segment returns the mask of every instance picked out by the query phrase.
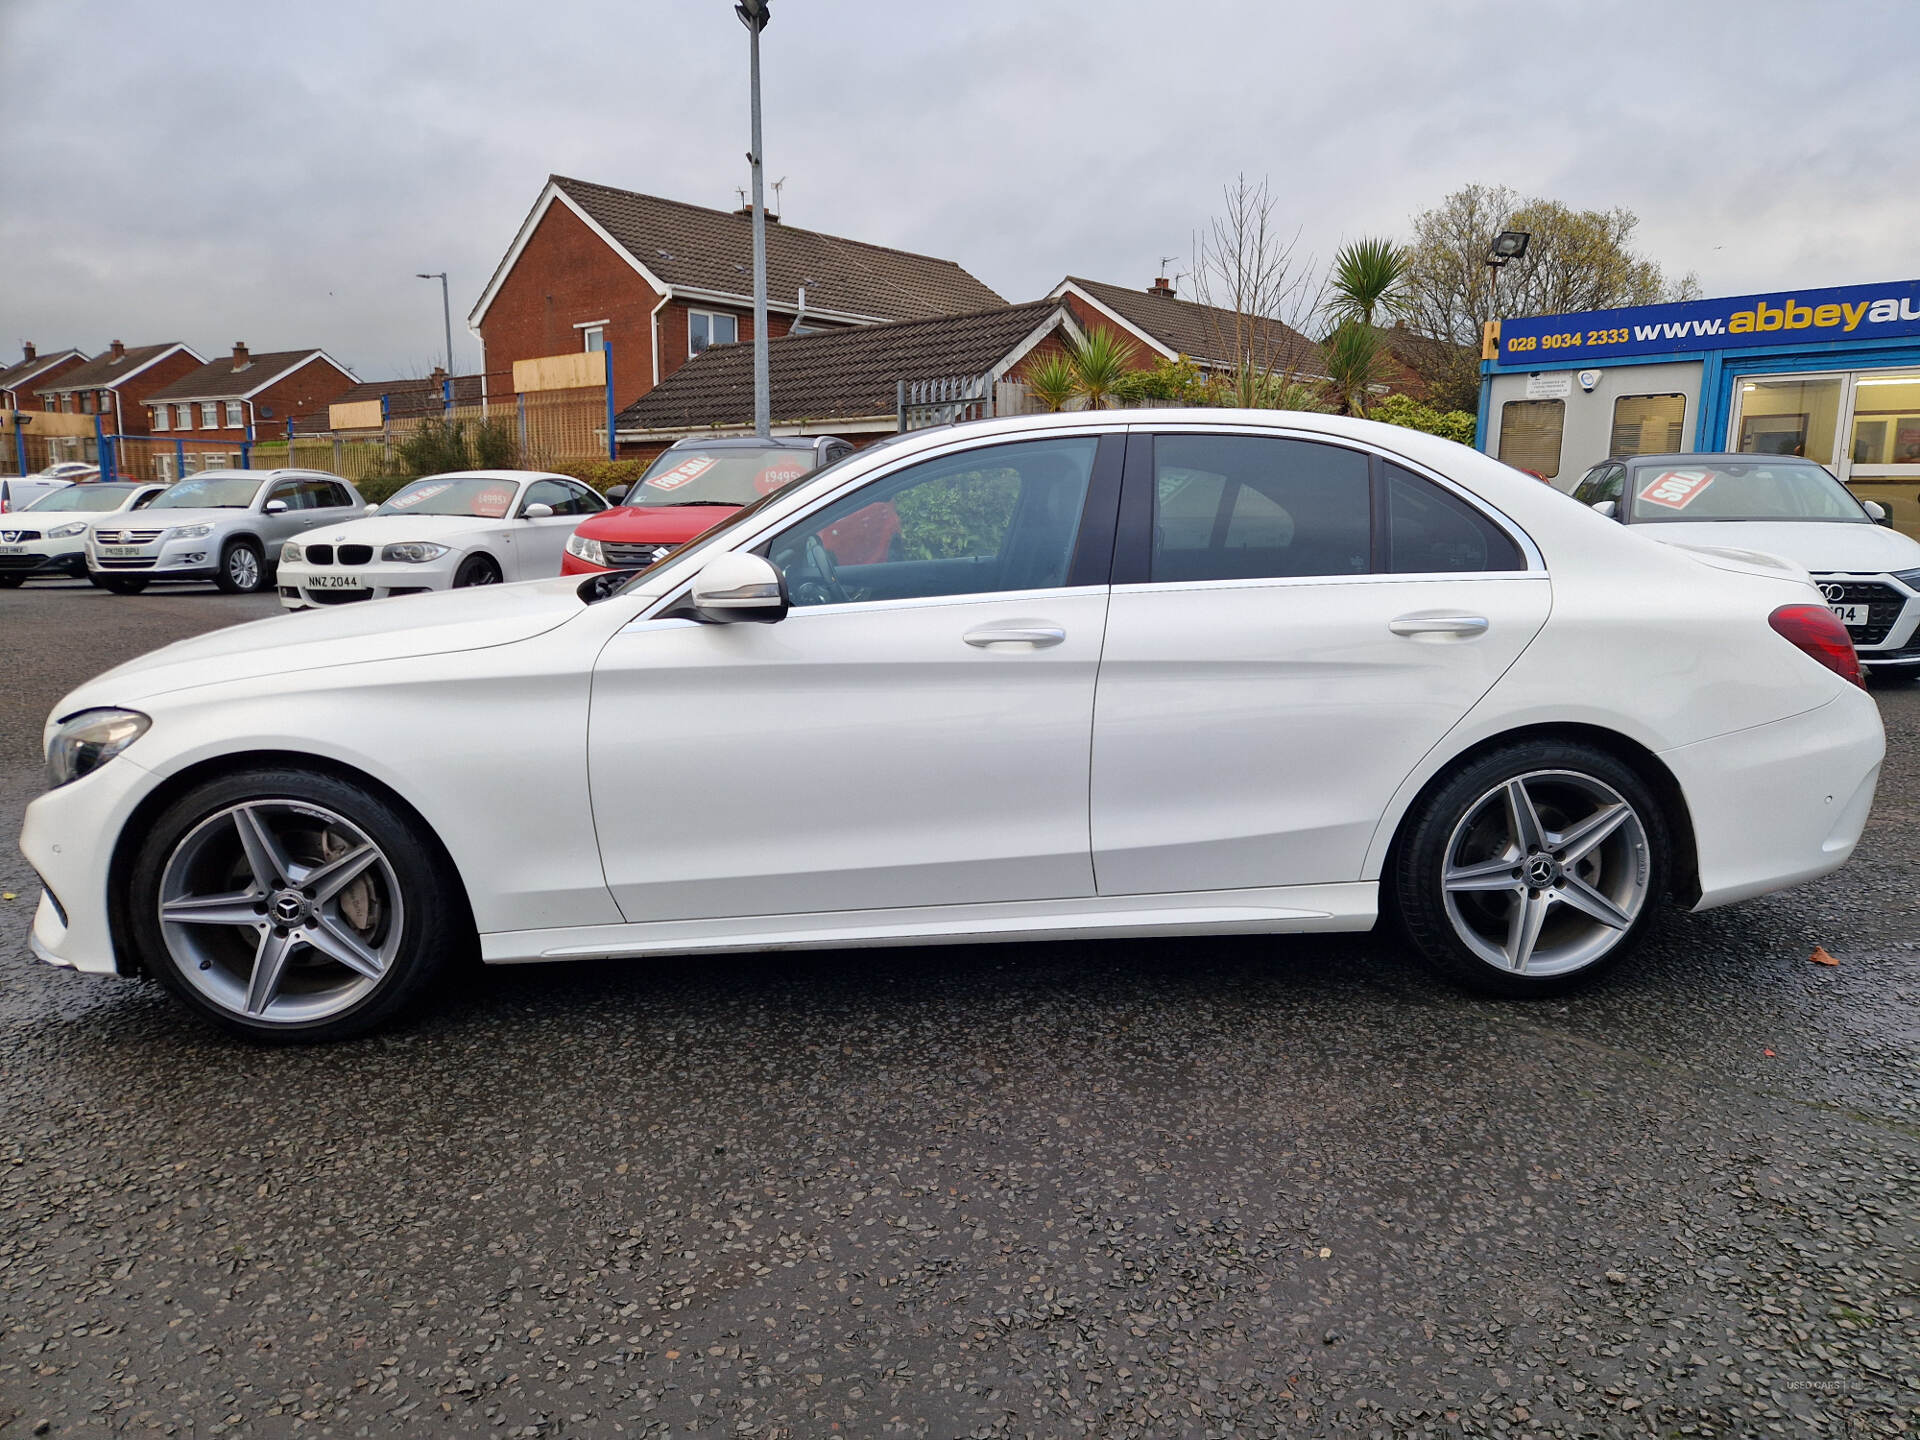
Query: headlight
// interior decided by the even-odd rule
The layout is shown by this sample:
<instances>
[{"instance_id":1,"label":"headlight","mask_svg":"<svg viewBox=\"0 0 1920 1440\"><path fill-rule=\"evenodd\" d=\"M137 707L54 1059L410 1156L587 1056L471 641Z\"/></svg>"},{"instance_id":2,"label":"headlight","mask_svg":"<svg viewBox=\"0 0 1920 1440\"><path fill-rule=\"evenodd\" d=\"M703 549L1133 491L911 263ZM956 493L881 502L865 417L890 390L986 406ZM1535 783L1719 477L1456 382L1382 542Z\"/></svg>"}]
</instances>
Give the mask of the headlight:
<instances>
[{"instance_id":1,"label":"headlight","mask_svg":"<svg viewBox=\"0 0 1920 1440\"><path fill-rule=\"evenodd\" d=\"M608 565L602 544L597 540L585 537L575 533L568 538L565 548L568 553L589 563L600 565Z\"/></svg>"},{"instance_id":2,"label":"headlight","mask_svg":"<svg viewBox=\"0 0 1920 1440\"><path fill-rule=\"evenodd\" d=\"M62 721L49 740L47 748L47 769L51 786L58 787L89 774L118 754L147 731L152 721L146 715L129 710L104 708L83 711Z\"/></svg>"},{"instance_id":3,"label":"headlight","mask_svg":"<svg viewBox=\"0 0 1920 1440\"><path fill-rule=\"evenodd\" d=\"M383 561L406 563L427 563L448 554L448 547L434 542L402 542L384 546L380 554Z\"/></svg>"},{"instance_id":4,"label":"headlight","mask_svg":"<svg viewBox=\"0 0 1920 1440\"><path fill-rule=\"evenodd\" d=\"M60 526L47 531L48 538L70 538L84 534L89 527L87 522L78 522Z\"/></svg>"},{"instance_id":5,"label":"headlight","mask_svg":"<svg viewBox=\"0 0 1920 1440\"><path fill-rule=\"evenodd\" d=\"M1902 582L1913 589L1920 590L1920 569L1914 569L1903 572L1895 572L1893 578Z\"/></svg>"},{"instance_id":6,"label":"headlight","mask_svg":"<svg viewBox=\"0 0 1920 1440\"><path fill-rule=\"evenodd\" d=\"M176 528L168 532L168 538L172 540L181 540L202 538L212 533L213 525L209 523L204 523Z\"/></svg>"},{"instance_id":7,"label":"headlight","mask_svg":"<svg viewBox=\"0 0 1920 1440\"><path fill-rule=\"evenodd\" d=\"M283 544L281 556L282 561L300 562L304 560L304 549L300 543L289 540Z\"/></svg>"}]
</instances>

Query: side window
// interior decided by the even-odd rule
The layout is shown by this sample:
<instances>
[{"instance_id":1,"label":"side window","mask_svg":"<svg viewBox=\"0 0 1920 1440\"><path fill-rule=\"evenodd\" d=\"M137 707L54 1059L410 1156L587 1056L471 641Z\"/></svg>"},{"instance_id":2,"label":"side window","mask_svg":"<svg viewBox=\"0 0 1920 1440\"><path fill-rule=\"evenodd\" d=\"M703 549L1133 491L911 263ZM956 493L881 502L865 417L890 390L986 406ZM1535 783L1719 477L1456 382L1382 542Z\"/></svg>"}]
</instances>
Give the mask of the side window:
<instances>
[{"instance_id":1,"label":"side window","mask_svg":"<svg viewBox=\"0 0 1920 1440\"><path fill-rule=\"evenodd\" d=\"M1573 498L1582 503L1589 504L1595 503L1600 497L1599 490L1609 467L1604 464L1592 467L1581 479L1572 491Z\"/></svg>"},{"instance_id":2,"label":"side window","mask_svg":"<svg viewBox=\"0 0 1920 1440\"><path fill-rule=\"evenodd\" d=\"M1560 467L1565 401L1555 400L1509 401L1502 406L1498 460L1549 480L1557 477Z\"/></svg>"},{"instance_id":3,"label":"side window","mask_svg":"<svg viewBox=\"0 0 1920 1440\"><path fill-rule=\"evenodd\" d=\"M306 479L297 483L302 498L300 508L309 509L334 508L345 502L336 499L336 487L330 482L317 479Z\"/></svg>"},{"instance_id":4,"label":"side window","mask_svg":"<svg viewBox=\"0 0 1920 1440\"><path fill-rule=\"evenodd\" d=\"M559 481L541 480L528 486L521 508L522 515L529 506L536 504L545 504L551 506L555 515L576 514L577 498L566 485Z\"/></svg>"},{"instance_id":5,"label":"side window","mask_svg":"<svg viewBox=\"0 0 1920 1440\"><path fill-rule=\"evenodd\" d=\"M1162 435L1155 440L1154 525L1149 577L1152 582L1301 577L1367 573L1370 567L1371 523L1368 460L1363 453L1313 442L1252 436Z\"/></svg>"},{"instance_id":6,"label":"side window","mask_svg":"<svg viewBox=\"0 0 1920 1440\"><path fill-rule=\"evenodd\" d=\"M1608 466L1600 482L1597 493L1594 497L1595 502L1607 500L1619 501L1623 492L1623 484L1626 473L1626 467L1618 464Z\"/></svg>"},{"instance_id":7,"label":"side window","mask_svg":"<svg viewBox=\"0 0 1920 1440\"><path fill-rule=\"evenodd\" d=\"M301 493L300 483L296 481L282 481L271 486L263 502L263 506L277 500L283 502L290 511L306 508L308 503Z\"/></svg>"},{"instance_id":8,"label":"side window","mask_svg":"<svg viewBox=\"0 0 1920 1440\"><path fill-rule=\"evenodd\" d=\"M572 498L570 503L573 508L563 513L582 514L596 513L607 508L607 501L588 487L577 485L568 485L568 489Z\"/></svg>"},{"instance_id":9,"label":"side window","mask_svg":"<svg viewBox=\"0 0 1920 1440\"><path fill-rule=\"evenodd\" d=\"M786 574L792 603L799 606L1037 589L1066 583L1098 441L1086 436L989 446L926 461L881 478L804 519L769 543L768 558Z\"/></svg>"},{"instance_id":10,"label":"side window","mask_svg":"<svg viewBox=\"0 0 1920 1440\"><path fill-rule=\"evenodd\" d=\"M321 503L332 508L347 508L353 505L352 495L345 486L337 482L321 482L324 487L325 497Z\"/></svg>"},{"instance_id":11,"label":"side window","mask_svg":"<svg viewBox=\"0 0 1920 1440\"><path fill-rule=\"evenodd\" d=\"M1523 556L1511 537L1469 504L1421 477L1390 463L1384 466L1386 478L1389 571L1398 574L1510 571L1524 569Z\"/></svg>"}]
</instances>

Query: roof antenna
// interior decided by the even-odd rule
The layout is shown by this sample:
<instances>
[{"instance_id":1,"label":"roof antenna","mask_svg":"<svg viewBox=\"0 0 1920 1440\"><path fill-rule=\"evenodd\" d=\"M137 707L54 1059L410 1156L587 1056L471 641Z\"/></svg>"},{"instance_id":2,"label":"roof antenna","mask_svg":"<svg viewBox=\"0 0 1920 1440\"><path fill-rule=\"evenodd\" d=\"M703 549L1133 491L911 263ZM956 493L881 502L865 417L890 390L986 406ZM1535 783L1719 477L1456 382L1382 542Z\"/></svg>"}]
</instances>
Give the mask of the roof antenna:
<instances>
[{"instance_id":1,"label":"roof antenna","mask_svg":"<svg viewBox=\"0 0 1920 1440\"><path fill-rule=\"evenodd\" d=\"M739 203L739 209L743 211L748 208L746 187L736 186L736 193Z\"/></svg>"},{"instance_id":2,"label":"roof antenna","mask_svg":"<svg viewBox=\"0 0 1920 1440\"><path fill-rule=\"evenodd\" d=\"M1159 257L1157 275L1169 275L1168 267L1171 261L1178 258L1178 255L1167 255ZM1170 275L1172 287L1177 292L1178 281L1185 277L1184 272Z\"/></svg>"},{"instance_id":3,"label":"roof antenna","mask_svg":"<svg viewBox=\"0 0 1920 1440\"><path fill-rule=\"evenodd\" d=\"M776 218L782 211L781 192L787 177L783 177L771 183L775 198L774 214Z\"/></svg>"}]
</instances>

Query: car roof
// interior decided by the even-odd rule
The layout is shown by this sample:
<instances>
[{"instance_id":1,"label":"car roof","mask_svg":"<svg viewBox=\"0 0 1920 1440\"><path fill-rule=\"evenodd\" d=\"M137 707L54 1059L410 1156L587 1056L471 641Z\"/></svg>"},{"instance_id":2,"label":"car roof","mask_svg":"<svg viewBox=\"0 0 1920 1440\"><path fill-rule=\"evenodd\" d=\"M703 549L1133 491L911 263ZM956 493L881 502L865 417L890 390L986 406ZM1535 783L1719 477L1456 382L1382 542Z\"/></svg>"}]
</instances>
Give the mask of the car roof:
<instances>
[{"instance_id":1,"label":"car roof","mask_svg":"<svg viewBox=\"0 0 1920 1440\"><path fill-rule=\"evenodd\" d=\"M1619 463L1637 466L1656 464L1711 463L1740 464L1752 465L1786 461L1791 462L1819 464L1809 457L1801 456L1763 454L1754 452L1672 452L1666 453L1616 457Z\"/></svg>"},{"instance_id":2,"label":"car roof","mask_svg":"<svg viewBox=\"0 0 1920 1440\"><path fill-rule=\"evenodd\" d=\"M435 473L423 476L409 484L430 480L471 479L491 479L509 481L517 483L544 480L576 481L573 477L554 472L499 468L495 469L474 469Z\"/></svg>"},{"instance_id":3,"label":"car roof","mask_svg":"<svg viewBox=\"0 0 1920 1440\"><path fill-rule=\"evenodd\" d=\"M814 450L821 442L834 437L785 437L727 436L703 439L688 437L674 442L668 449L694 448L703 449L779 449Z\"/></svg>"}]
</instances>

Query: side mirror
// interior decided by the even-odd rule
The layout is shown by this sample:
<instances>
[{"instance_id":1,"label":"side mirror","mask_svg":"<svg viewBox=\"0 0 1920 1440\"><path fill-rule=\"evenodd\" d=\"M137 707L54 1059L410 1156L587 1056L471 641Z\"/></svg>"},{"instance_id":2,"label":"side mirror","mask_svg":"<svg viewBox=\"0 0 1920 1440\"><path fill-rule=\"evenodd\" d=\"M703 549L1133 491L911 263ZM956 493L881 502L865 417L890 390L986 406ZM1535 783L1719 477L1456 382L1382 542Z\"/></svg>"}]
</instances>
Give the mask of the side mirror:
<instances>
[{"instance_id":1,"label":"side mirror","mask_svg":"<svg viewBox=\"0 0 1920 1440\"><path fill-rule=\"evenodd\" d=\"M1890 516L1886 508L1876 501L1869 500L1863 502L1863 506L1869 516L1876 525L1891 525Z\"/></svg>"},{"instance_id":2,"label":"side mirror","mask_svg":"<svg viewBox=\"0 0 1920 1440\"><path fill-rule=\"evenodd\" d=\"M275 499L267 502L264 507L264 513L271 515L278 515L286 512L289 508L286 501Z\"/></svg>"},{"instance_id":3,"label":"side mirror","mask_svg":"<svg viewBox=\"0 0 1920 1440\"><path fill-rule=\"evenodd\" d=\"M751 553L723 553L710 560L693 579L689 597L695 616L706 623L725 624L746 621L769 623L785 618L790 604L783 574L765 558Z\"/></svg>"},{"instance_id":4,"label":"side mirror","mask_svg":"<svg viewBox=\"0 0 1920 1440\"><path fill-rule=\"evenodd\" d=\"M554 513L552 506L541 502L536 502L525 507L521 513L521 518L528 519L542 519L551 517Z\"/></svg>"},{"instance_id":5,"label":"side mirror","mask_svg":"<svg viewBox=\"0 0 1920 1440\"><path fill-rule=\"evenodd\" d=\"M1599 514L1607 518L1617 518L1617 506L1614 500L1603 500L1592 504L1591 508Z\"/></svg>"},{"instance_id":6,"label":"side mirror","mask_svg":"<svg viewBox=\"0 0 1920 1440\"><path fill-rule=\"evenodd\" d=\"M363 506L363 514L370 515L375 514L380 507L378 503L370 502Z\"/></svg>"},{"instance_id":7,"label":"side mirror","mask_svg":"<svg viewBox=\"0 0 1920 1440\"><path fill-rule=\"evenodd\" d=\"M615 504L620 504L631 491L632 487L626 484L611 486L605 493L606 499Z\"/></svg>"}]
</instances>

